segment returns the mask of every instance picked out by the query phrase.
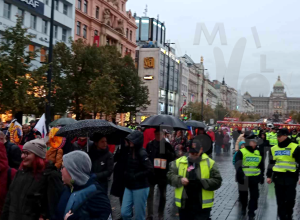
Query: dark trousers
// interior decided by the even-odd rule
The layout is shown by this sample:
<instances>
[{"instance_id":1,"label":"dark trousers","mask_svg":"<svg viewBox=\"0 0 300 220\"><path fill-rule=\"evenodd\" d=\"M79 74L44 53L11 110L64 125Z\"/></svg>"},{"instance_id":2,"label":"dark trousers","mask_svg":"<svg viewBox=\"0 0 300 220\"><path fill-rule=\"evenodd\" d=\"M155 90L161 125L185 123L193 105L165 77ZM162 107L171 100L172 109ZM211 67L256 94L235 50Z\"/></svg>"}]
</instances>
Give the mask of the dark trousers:
<instances>
[{"instance_id":1,"label":"dark trousers","mask_svg":"<svg viewBox=\"0 0 300 220\"><path fill-rule=\"evenodd\" d=\"M259 192L258 183L248 183L248 181L245 181L245 184L239 184L239 198L243 208L244 210L248 205L248 215L250 216L254 216L254 213L256 209L257 211L258 204ZM248 203L248 190L250 194L250 196L249 205Z\"/></svg>"},{"instance_id":2,"label":"dark trousers","mask_svg":"<svg viewBox=\"0 0 300 220\"><path fill-rule=\"evenodd\" d=\"M193 207L195 208L191 208L179 209L179 216L180 220L210 220L210 216L211 208L202 209L201 207Z\"/></svg>"},{"instance_id":3,"label":"dark trousers","mask_svg":"<svg viewBox=\"0 0 300 220\"><path fill-rule=\"evenodd\" d=\"M160 192L160 196L159 203L158 212L160 216L163 216L164 212L165 205L166 201L166 190L167 184L165 183L160 183L156 185L158 185L158 188ZM148 213L148 217L152 217L153 215L153 209L154 191L155 185L151 184L150 186L150 190L147 202Z\"/></svg>"},{"instance_id":4,"label":"dark trousers","mask_svg":"<svg viewBox=\"0 0 300 220\"><path fill-rule=\"evenodd\" d=\"M296 192L296 182L295 185L284 185L276 184L275 182L275 189L277 201L278 209L278 215L281 220L284 220L288 218L286 217L292 217L293 213L293 209L295 204Z\"/></svg>"}]
</instances>

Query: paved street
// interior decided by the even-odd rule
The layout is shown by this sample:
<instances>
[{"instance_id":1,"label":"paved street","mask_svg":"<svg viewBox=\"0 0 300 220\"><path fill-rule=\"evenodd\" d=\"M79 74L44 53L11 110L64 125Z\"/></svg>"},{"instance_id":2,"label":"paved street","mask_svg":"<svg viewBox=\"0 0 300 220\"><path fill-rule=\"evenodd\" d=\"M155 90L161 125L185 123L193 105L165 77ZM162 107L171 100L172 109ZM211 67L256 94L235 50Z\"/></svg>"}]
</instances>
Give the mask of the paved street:
<instances>
[{"instance_id":1,"label":"paved street","mask_svg":"<svg viewBox=\"0 0 300 220\"><path fill-rule=\"evenodd\" d=\"M225 153L222 155L214 158L217 163L223 179L222 185L220 189L216 191L215 196L215 203L213 209L211 213L212 215L211 220L246 220L246 217L243 218L240 213L241 209L240 205L238 201L238 196L237 185L235 181L235 173L234 168L232 164L232 153ZM260 186L259 208L256 213L256 220L276 220L277 214L277 210L275 193L273 184L269 185L265 183L265 184ZM176 220L180 218L176 215L177 209L174 203L174 192L172 187L168 186L167 195L167 202L165 210L165 220ZM115 197L111 196L111 200L113 208L113 220L120 218L120 209L118 199ZM300 220L300 187L299 185L297 195L297 202L295 206L294 219L296 220ZM159 192L157 190L155 196L157 197ZM156 215L154 219L158 219Z\"/></svg>"}]
</instances>

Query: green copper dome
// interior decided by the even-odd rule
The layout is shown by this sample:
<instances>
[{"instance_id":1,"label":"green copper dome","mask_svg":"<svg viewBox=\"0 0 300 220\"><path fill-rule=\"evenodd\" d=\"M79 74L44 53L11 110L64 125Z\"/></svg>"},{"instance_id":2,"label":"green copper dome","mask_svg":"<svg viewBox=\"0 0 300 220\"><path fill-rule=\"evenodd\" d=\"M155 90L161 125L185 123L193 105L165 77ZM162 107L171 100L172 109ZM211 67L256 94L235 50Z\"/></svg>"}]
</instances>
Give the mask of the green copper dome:
<instances>
[{"instance_id":1,"label":"green copper dome","mask_svg":"<svg viewBox=\"0 0 300 220\"><path fill-rule=\"evenodd\" d=\"M280 76L278 76L278 80L277 81L274 85L274 87L284 87L284 85L280 79Z\"/></svg>"}]
</instances>

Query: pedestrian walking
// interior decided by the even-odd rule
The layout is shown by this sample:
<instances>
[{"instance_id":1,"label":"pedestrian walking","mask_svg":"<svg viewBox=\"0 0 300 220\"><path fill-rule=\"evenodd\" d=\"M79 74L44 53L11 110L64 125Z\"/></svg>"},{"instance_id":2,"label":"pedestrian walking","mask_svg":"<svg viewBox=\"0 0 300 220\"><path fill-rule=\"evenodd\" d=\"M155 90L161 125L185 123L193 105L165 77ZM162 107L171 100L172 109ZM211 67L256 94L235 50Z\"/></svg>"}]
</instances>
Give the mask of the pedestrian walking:
<instances>
[{"instance_id":1,"label":"pedestrian walking","mask_svg":"<svg viewBox=\"0 0 300 220\"><path fill-rule=\"evenodd\" d=\"M0 133L0 143L4 144L6 150L9 166L9 167L13 168L18 169L20 165L22 160L21 157L21 149L16 145L8 141L6 136L5 135L1 130Z\"/></svg>"},{"instance_id":2,"label":"pedestrian walking","mask_svg":"<svg viewBox=\"0 0 300 220\"><path fill-rule=\"evenodd\" d=\"M12 168L9 167L8 162L6 151L5 147L3 143L0 143L0 180L1 184L0 191L0 220L3 206L5 201L6 195L9 189L11 183L17 171L16 169Z\"/></svg>"},{"instance_id":3,"label":"pedestrian walking","mask_svg":"<svg viewBox=\"0 0 300 220\"><path fill-rule=\"evenodd\" d=\"M221 150L223 143L224 135L222 131L222 128L219 128L215 135L216 140L215 147L215 151L217 156L221 154Z\"/></svg>"},{"instance_id":4,"label":"pedestrian walking","mask_svg":"<svg viewBox=\"0 0 300 220\"><path fill-rule=\"evenodd\" d=\"M153 209L154 189L157 184L160 194L159 204L158 208L159 220L163 220L164 215L164 211L166 200L167 175L169 168L169 163L175 159L175 152L171 144L165 140L163 131L159 129L155 129L155 139L148 144L146 150L149 156L150 161L154 166L154 177L150 179L150 190L147 205L148 211L148 215L147 220L153 220Z\"/></svg>"},{"instance_id":5,"label":"pedestrian walking","mask_svg":"<svg viewBox=\"0 0 300 220\"><path fill-rule=\"evenodd\" d=\"M237 140L240 135L239 131L238 133L238 128L234 128L233 132L232 133L233 145L233 149L235 149L235 147Z\"/></svg>"},{"instance_id":6,"label":"pedestrian walking","mask_svg":"<svg viewBox=\"0 0 300 220\"><path fill-rule=\"evenodd\" d=\"M117 149L114 155L114 163L115 163L113 175L113 181L111 189L111 195L115 195L114 196L119 198L120 206L121 207L122 207L123 195L124 195L125 187L125 182L124 182L127 163L130 147L125 145L125 140L123 140L120 145Z\"/></svg>"},{"instance_id":7,"label":"pedestrian walking","mask_svg":"<svg viewBox=\"0 0 300 220\"><path fill-rule=\"evenodd\" d=\"M92 141L86 137L79 137L78 140L73 143L73 146L72 151L79 150L86 152L87 152L87 149L91 149L93 144L94 144L93 141Z\"/></svg>"},{"instance_id":8,"label":"pedestrian walking","mask_svg":"<svg viewBox=\"0 0 300 220\"><path fill-rule=\"evenodd\" d=\"M63 192L58 203L55 220L73 220L92 219L107 220L111 214L111 209L110 202L107 195L107 191L99 185L95 174L91 174L92 163L87 153L80 151L73 151L63 156L62 179L65 185L65 187Z\"/></svg>"},{"instance_id":9,"label":"pedestrian walking","mask_svg":"<svg viewBox=\"0 0 300 220\"><path fill-rule=\"evenodd\" d=\"M134 131L125 138L129 147L129 152L125 174L125 179L124 177L125 185L125 190L122 204L121 213L123 220L127 220L132 219L133 214L132 209L134 206L135 214L135 219L145 219L146 215L146 207L147 199L149 192L149 179L153 174L153 166L149 159L148 155L146 151L143 147L143 133L138 131Z\"/></svg>"},{"instance_id":10,"label":"pedestrian walking","mask_svg":"<svg viewBox=\"0 0 300 220\"><path fill-rule=\"evenodd\" d=\"M223 130L224 134L223 143L224 147L223 151L226 152L228 152L230 148L230 136L228 130L229 129L225 129Z\"/></svg>"},{"instance_id":11,"label":"pedestrian walking","mask_svg":"<svg viewBox=\"0 0 300 220\"><path fill-rule=\"evenodd\" d=\"M54 165L45 161L46 151L47 148L43 139L35 139L25 144L22 153L22 162L19 169L16 174L13 182L11 183L3 209L1 220L14 220L18 219L27 220L38 220L41 216L45 219L53 219L56 207L59 200L60 194L63 188L63 184L61 180L61 176Z\"/></svg>"},{"instance_id":12,"label":"pedestrian walking","mask_svg":"<svg viewBox=\"0 0 300 220\"><path fill-rule=\"evenodd\" d=\"M293 209L295 204L296 192L296 187L298 179L299 174L299 170L297 168L297 164L300 164L300 149L298 144L292 143L288 137L289 133L287 129L283 128L284 129L279 129L276 135L278 139L278 145L273 146L271 149L271 154L270 163L268 167L267 174L267 180L268 184L274 182L275 186L275 190L277 201L278 211L278 215L281 220L291 220L293 215Z\"/></svg>"},{"instance_id":13,"label":"pedestrian walking","mask_svg":"<svg viewBox=\"0 0 300 220\"><path fill-rule=\"evenodd\" d=\"M248 137L247 136L245 145L246 147L237 152L235 159L236 177L238 182L239 194L239 199L242 205L242 215L246 215L247 205L248 207L248 212L249 220L254 220L255 216L255 211L257 210L258 206L259 190L258 185L263 177L263 167L262 158L259 151L257 147L258 145L258 140L255 135L252 135ZM250 194L250 199L248 204L248 190Z\"/></svg>"},{"instance_id":14,"label":"pedestrian walking","mask_svg":"<svg viewBox=\"0 0 300 220\"><path fill-rule=\"evenodd\" d=\"M92 173L96 174L96 177L99 184L108 192L108 182L110 179L110 177L113 172L113 168L114 164L113 157L112 153L109 150L106 137L100 134L96 134L91 138L94 143L88 153L91 159L92 163Z\"/></svg>"},{"instance_id":15,"label":"pedestrian walking","mask_svg":"<svg viewBox=\"0 0 300 220\"><path fill-rule=\"evenodd\" d=\"M189 149L189 156L183 156L175 161L171 162L168 177L170 184L175 187L175 203L179 210L179 216L180 220L210 220L210 213L214 203L214 191L221 187L222 179L216 164L215 164L214 160L210 159L206 153L203 153L203 148L199 140L193 140L191 147Z\"/></svg>"},{"instance_id":16,"label":"pedestrian walking","mask_svg":"<svg viewBox=\"0 0 300 220\"><path fill-rule=\"evenodd\" d=\"M176 137L175 138L171 143L175 151L176 155L178 158L184 155L187 151L186 147L187 143L187 139L184 135L182 130L178 130L176 133Z\"/></svg>"},{"instance_id":17,"label":"pedestrian walking","mask_svg":"<svg viewBox=\"0 0 300 220\"><path fill-rule=\"evenodd\" d=\"M30 132L31 128L28 124L26 124L22 125L22 127L23 135L22 140L20 144L21 145L23 146L26 142L36 139L36 138L32 132Z\"/></svg>"}]
</instances>

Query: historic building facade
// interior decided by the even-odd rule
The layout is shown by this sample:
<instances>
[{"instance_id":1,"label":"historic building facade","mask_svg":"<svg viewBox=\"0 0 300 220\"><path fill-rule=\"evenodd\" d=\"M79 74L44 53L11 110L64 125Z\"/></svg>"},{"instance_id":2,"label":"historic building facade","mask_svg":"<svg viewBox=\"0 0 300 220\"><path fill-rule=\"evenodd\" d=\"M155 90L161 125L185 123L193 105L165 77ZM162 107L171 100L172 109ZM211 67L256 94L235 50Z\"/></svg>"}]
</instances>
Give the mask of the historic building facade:
<instances>
[{"instance_id":1,"label":"historic building facade","mask_svg":"<svg viewBox=\"0 0 300 220\"><path fill-rule=\"evenodd\" d=\"M277 81L274 85L270 97L253 97L247 92L245 93L243 97L247 100L249 100L255 107L255 113L259 114L263 117L271 117L276 113L277 113L283 117L288 117L291 111L295 111L299 112L300 110L300 98L288 97L284 89L284 85L279 76Z\"/></svg>"},{"instance_id":2,"label":"historic building facade","mask_svg":"<svg viewBox=\"0 0 300 220\"><path fill-rule=\"evenodd\" d=\"M134 59L135 58L136 42L136 31L137 27L133 16L130 10L126 12L126 4L127 0L76 0L75 34L75 40L81 38L90 44L96 44L97 46L112 45L116 45L122 56L129 55Z\"/></svg>"}]
</instances>

